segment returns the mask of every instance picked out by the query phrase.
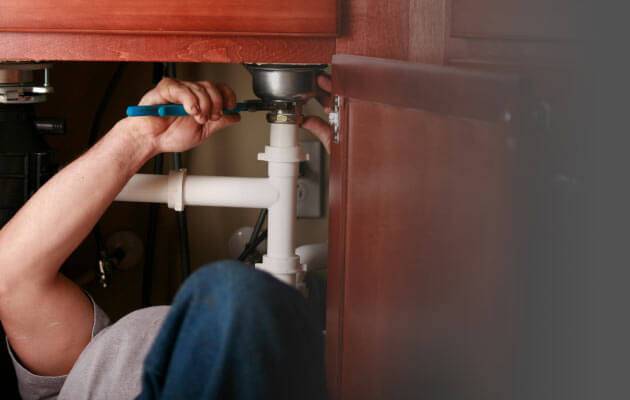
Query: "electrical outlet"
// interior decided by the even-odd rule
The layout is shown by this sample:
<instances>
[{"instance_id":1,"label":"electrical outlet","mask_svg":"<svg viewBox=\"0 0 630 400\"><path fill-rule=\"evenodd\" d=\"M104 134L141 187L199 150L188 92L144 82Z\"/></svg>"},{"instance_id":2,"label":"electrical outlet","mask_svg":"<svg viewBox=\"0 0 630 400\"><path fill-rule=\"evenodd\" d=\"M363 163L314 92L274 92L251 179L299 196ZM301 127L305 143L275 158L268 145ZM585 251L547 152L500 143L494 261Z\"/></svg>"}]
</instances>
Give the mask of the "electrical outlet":
<instances>
[{"instance_id":1,"label":"electrical outlet","mask_svg":"<svg viewBox=\"0 0 630 400\"><path fill-rule=\"evenodd\" d=\"M300 174L297 184L297 214L298 218L321 218L323 213L323 161L323 149L320 141L306 141L301 143L305 153L309 154L309 160L300 163Z\"/></svg>"}]
</instances>

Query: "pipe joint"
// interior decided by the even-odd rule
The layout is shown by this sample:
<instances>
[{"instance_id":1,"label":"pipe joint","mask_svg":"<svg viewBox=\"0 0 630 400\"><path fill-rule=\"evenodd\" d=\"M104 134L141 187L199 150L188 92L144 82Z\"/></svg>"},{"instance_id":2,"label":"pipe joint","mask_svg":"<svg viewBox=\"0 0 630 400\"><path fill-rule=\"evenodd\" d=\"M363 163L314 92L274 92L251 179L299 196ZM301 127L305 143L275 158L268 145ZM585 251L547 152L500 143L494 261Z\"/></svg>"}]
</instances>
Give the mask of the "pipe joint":
<instances>
[{"instance_id":1,"label":"pipe joint","mask_svg":"<svg viewBox=\"0 0 630 400\"><path fill-rule=\"evenodd\" d=\"M265 153L258 153L258 161L274 162L285 163L295 163L303 161L309 160L309 154L304 153L303 149L299 146L289 147L281 147L265 146Z\"/></svg>"},{"instance_id":2,"label":"pipe joint","mask_svg":"<svg viewBox=\"0 0 630 400\"><path fill-rule=\"evenodd\" d=\"M299 174L299 168L297 163L269 163L268 166L268 174L272 182L277 186L277 181L273 178L285 178L296 179ZM297 184L291 184L294 186Z\"/></svg>"},{"instance_id":3,"label":"pipe joint","mask_svg":"<svg viewBox=\"0 0 630 400\"><path fill-rule=\"evenodd\" d=\"M176 170L170 171L168 181L168 193L167 204L169 208L173 209L178 212L182 212L184 209L184 185L187 169Z\"/></svg>"},{"instance_id":4,"label":"pipe joint","mask_svg":"<svg viewBox=\"0 0 630 400\"><path fill-rule=\"evenodd\" d=\"M269 178L248 178L214 177L187 175L185 170L173 171L168 175L157 175L135 174L115 199L119 201L143 202L156 203L166 203L168 207L177 211L183 211L184 206L212 206L229 207L268 208L275 204L280 198L279 190L271 183Z\"/></svg>"},{"instance_id":5,"label":"pipe joint","mask_svg":"<svg viewBox=\"0 0 630 400\"><path fill-rule=\"evenodd\" d=\"M257 263L255 266L256 268L267 272L284 282L295 287L299 287L304 275L304 265L300 264L300 259L297 255L289 257L275 257L264 254L262 263Z\"/></svg>"}]
</instances>

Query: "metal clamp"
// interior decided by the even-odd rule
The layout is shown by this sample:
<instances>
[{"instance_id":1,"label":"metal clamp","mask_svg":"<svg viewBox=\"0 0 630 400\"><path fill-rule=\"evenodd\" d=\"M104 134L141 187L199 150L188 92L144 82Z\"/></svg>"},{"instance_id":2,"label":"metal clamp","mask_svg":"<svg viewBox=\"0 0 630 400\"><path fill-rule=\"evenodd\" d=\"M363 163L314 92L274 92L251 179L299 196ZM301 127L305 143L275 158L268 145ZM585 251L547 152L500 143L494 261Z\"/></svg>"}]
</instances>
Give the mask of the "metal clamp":
<instances>
[{"instance_id":1,"label":"metal clamp","mask_svg":"<svg viewBox=\"0 0 630 400\"><path fill-rule=\"evenodd\" d=\"M267 114L267 122L279 124L295 124L300 125L303 119L302 110L303 102L272 102L274 103L269 103L271 112Z\"/></svg>"},{"instance_id":2,"label":"metal clamp","mask_svg":"<svg viewBox=\"0 0 630 400\"><path fill-rule=\"evenodd\" d=\"M49 63L21 63L11 62L9 63L0 63L0 103L9 104L19 104L40 103L46 101L46 95L55 91L49 82L49 70L53 65ZM43 71L42 83L35 82L34 72Z\"/></svg>"}]
</instances>

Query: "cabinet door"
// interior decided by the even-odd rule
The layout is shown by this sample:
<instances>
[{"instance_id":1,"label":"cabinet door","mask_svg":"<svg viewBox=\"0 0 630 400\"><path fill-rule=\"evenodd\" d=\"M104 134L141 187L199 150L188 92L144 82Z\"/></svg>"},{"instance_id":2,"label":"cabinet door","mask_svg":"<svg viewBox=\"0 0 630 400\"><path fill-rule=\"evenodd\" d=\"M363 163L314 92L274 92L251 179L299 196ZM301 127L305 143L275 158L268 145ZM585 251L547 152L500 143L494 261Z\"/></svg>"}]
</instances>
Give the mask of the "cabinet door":
<instances>
[{"instance_id":1,"label":"cabinet door","mask_svg":"<svg viewBox=\"0 0 630 400\"><path fill-rule=\"evenodd\" d=\"M570 0L451 0L451 23L450 34L455 37L497 39L554 40L567 40L573 36L574 28L570 15L571 4Z\"/></svg>"},{"instance_id":2,"label":"cabinet door","mask_svg":"<svg viewBox=\"0 0 630 400\"><path fill-rule=\"evenodd\" d=\"M2 0L0 7L0 31L23 32L97 32L132 33L188 33L244 35L284 35L335 36L337 31L337 0L310 1L306 0L258 0L254 1L228 0L190 0L184 1L162 0L15 0Z\"/></svg>"},{"instance_id":3,"label":"cabinet door","mask_svg":"<svg viewBox=\"0 0 630 400\"><path fill-rule=\"evenodd\" d=\"M329 283L327 319L327 357L328 379L332 399L510 399L515 323L515 235L518 198L517 156L524 134L520 128L524 111L522 85L517 77L453 68L339 54L333 61L334 93L340 97L340 132L332 150L330 199L331 213Z\"/></svg>"}]
</instances>

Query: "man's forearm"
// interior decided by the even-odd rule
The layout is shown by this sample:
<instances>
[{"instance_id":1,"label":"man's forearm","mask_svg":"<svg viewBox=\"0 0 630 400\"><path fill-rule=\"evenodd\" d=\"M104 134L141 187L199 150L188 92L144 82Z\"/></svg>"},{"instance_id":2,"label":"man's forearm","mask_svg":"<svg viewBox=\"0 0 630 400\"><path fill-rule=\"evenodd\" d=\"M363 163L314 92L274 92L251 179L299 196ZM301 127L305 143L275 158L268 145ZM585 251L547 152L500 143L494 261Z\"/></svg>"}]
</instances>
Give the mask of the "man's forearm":
<instances>
[{"instance_id":1,"label":"man's forearm","mask_svg":"<svg viewBox=\"0 0 630 400\"><path fill-rule=\"evenodd\" d=\"M158 152L180 152L193 148L215 131L239 121L239 115L225 115L219 119L209 117L222 111L224 102L231 108L235 106L237 96L226 86L216 86L209 82L183 82L165 78L140 101L142 105L182 103L191 117L179 118L128 118L118 123L102 140L83 156L65 168L42 187L0 232L0 318L10 343L24 365L33 372L48 375L57 375L67 373L90 340L93 317L91 304L79 287L59 273L60 266L85 237L129 179L148 159Z\"/></svg>"},{"instance_id":2,"label":"man's forearm","mask_svg":"<svg viewBox=\"0 0 630 400\"><path fill-rule=\"evenodd\" d=\"M153 153L152 147L134 128L133 121L123 120L88 152L62 170L40 189L0 232L0 319L11 345L23 364L32 372L43 375L61 375L68 372L90 339L93 316L91 304L79 287L58 272L64 261L86 236L127 181Z\"/></svg>"},{"instance_id":3,"label":"man's forearm","mask_svg":"<svg viewBox=\"0 0 630 400\"><path fill-rule=\"evenodd\" d=\"M64 261L86 236L128 180L154 153L150 143L134 130L133 122L128 119L120 122L99 142L85 154L67 166L42 187L0 232L0 285L17 285L22 279L35 280L46 280L54 276Z\"/></svg>"}]
</instances>

